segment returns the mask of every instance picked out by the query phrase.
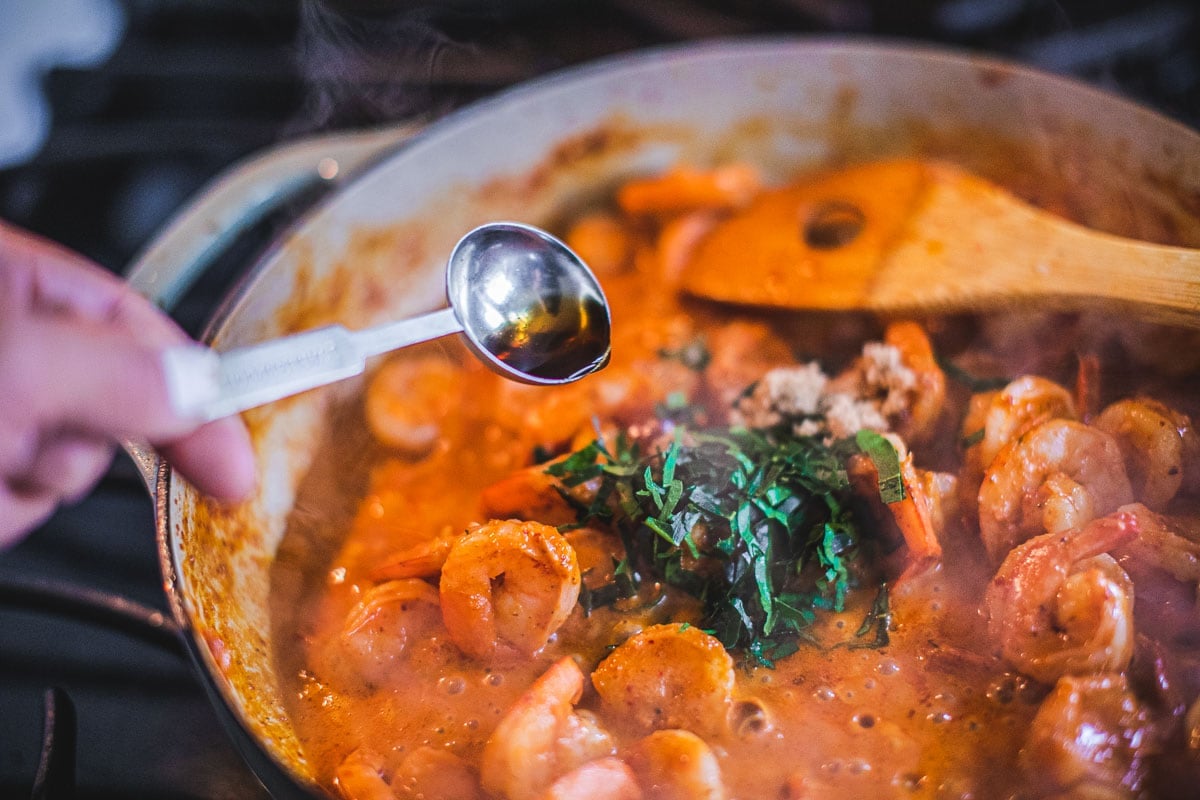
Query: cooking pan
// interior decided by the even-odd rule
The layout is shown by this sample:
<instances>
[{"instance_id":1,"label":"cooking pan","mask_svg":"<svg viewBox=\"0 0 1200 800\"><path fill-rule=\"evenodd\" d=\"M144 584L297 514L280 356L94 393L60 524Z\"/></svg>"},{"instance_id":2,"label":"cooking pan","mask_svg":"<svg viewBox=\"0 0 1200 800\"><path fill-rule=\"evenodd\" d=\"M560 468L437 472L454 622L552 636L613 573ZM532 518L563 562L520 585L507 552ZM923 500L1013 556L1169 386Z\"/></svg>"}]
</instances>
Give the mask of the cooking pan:
<instances>
[{"instance_id":1,"label":"cooking pan","mask_svg":"<svg viewBox=\"0 0 1200 800\"><path fill-rule=\"evenodd\" d=\"M757 163L769 179L782 180L814 165L851 163L887 155L916 154L946 158L1102 230L1158 241L1200 246L1200 135L1155 113L1078 83L989 58L893 43L816 39L721 40L618 57L522 85L416 131L400 128L310 140L266 154L235 169L184 211L133 266L128 279L141 291L168 307L233 232L291 194L324 182L335 189L272 246L215 316L206 336L219 350L335 321L356 328L441 307L443 259L459 235L480 223L502 217L552 227L630 176L685 162L704 166L736 159ZM329 514L328 535L335 535L337 510L316 508L310 494L317 453L339 413L361 387L350 381L247 413L260 464L260 486L254 499L235 509L214 508L146 448L130 446L157 504L158 537L165 588L202 678L243 753L271 792L281 797L321 794L290 720L277 675L279 653L288 651L275 617L310 581L329 545L318 540L295 542L291 531L298 516Z\"/></svg>"}]
</instances>

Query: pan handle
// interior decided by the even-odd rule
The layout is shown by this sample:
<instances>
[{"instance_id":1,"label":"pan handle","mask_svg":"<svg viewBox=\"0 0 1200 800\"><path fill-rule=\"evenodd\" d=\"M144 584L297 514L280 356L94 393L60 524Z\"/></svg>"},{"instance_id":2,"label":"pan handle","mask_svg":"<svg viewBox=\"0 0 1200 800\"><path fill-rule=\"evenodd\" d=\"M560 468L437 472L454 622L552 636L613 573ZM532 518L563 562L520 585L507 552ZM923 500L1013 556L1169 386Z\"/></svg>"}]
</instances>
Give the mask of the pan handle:
<instances>
[{"instance_id":1,"label":"pan handle","mask_svg":"<svg viewBox=\"0 0 1200 800\"><path fill-rule=\"evenodd\" d=\"M283 145L234 165L179 211L125 272L126 282L136 291L169 313L195 282L238 236L293 199L320 186L335 186L412 137L420 128L414 124L357 132L328 134ZM152 496L156 495L159 472L159 456L145 442L125 441L122 446L129 453Z\"/></svg>"}]
</instances>

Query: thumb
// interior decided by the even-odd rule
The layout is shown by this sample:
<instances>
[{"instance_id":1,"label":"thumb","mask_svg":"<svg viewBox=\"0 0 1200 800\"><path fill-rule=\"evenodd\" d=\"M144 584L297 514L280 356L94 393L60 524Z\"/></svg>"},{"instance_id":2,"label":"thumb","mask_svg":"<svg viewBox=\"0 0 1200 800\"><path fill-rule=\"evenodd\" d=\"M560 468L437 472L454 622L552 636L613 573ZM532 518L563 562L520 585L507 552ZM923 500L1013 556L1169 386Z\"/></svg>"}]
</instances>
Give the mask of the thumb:
<instances>
[{"instance_id":1,"label":"thumb","mask_svg":"<svg viewBox=\"0 0 1200 800\"><path fill-rule=\"evenodd\" d=\"M41 428L67 428L118 437L129 436L155 441L176 439L194 430L200 422L174 410L164 367L164 345L140 340L127 330L75 318L31 316L23 320L19 337L10 337L3 354L9 375L0 378L0 399L5 407L26 410ZM8 384L10 397L4 398L3 384Z\"/></svg>"}]
</instances>

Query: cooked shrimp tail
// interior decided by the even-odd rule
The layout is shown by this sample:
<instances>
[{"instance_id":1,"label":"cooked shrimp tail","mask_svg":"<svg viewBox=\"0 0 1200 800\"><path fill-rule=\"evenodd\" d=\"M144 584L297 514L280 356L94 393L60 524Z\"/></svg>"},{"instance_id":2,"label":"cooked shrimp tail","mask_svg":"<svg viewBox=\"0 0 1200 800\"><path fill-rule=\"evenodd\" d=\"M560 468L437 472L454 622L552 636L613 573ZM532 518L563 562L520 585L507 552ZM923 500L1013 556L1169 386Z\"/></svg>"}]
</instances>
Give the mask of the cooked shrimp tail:
<instances>
[{"instance_id":1,"label":"cooked shrimp tail","mask_svg":"<svg viewBox=\"0 0 1200 800\"><path fill-rule=\"evenodd\" d=\"M334 784L342 800L395 800L395 795L389 783L385 778L385 760L378 754L370 750L360 749L352 752L342 761L335 771Z\"/></svg>"},{"instance_id":2,"label":"cooked shrimp tail","mask_svg":"<svg viewBox=\"0 0 1200 800\"><path fill-rule=\"evenodd\" d=\"M1117 401L1105 408L1094 421L1095 426L1115 437L1123 456L1136 498L1152 509L1161 511L1179 493L1187 474L1200 468L1191 458L1190 440L1196 436L1188 417L1151 398L1139 397Z\"/></svg>"},{"instance_id":3,"label":"cooked shrimp tail","mask_svg":"<svg viewBox=\"0 0 1200 800\"><path fill-rule=\"evenodd\" d=\"M611 738L590 716L575 712L575 705L581 698L585 682L584 675L572 658L563 658L551 665L510 708L487 741L481 757L481 780L486 792L505 800L540 800L556 781L585 763L612 755L615 749Z\"/></svg>"},{"instance_id":4,"label":"cooked shrimp tail","mask_svg":"<svg viewBox=\"0 0 1200 800\"><path fill-rule=\"evenodd\" d=\"M464 652L482 660L532 655L540 650L571 613L579 596L581 578L574 549L555 528L536 522L495 520L472 528L452 547L442 568L439 589L443 618L451 638Z\"/></svg>"},{"instance_id":5,"label":"cooked shrimp tail","mask_svg":"<svg viewBox=\"0 0 1200 800\"><path fill-rule=\"evenodd\" d=\"M1135 516L1121 512L1094 521L1082 529L1038 536L1015 548L1006 558L986 591L985 602L991 633L1005 659L1026 674L1050 684L1063 675L1125 669L1133 653L1133 585L1127 575L1107 553L1137 537L1138 529Z\"/></svg>"},{"instance_id":6,"label":"cooked shrimp tail","mask_svg":"<svg viewBox=\"0 0 1200 800\"><path fill-rule=\"evenodd\" d=\"M1002 450L986 471L978 497L980 536L993 562L1000 563L1013 547L1034 536L1080 527L1097 517L1110 513L1133 499L1122 456L1116 441L1108 433L1068 419L1050 419L1037 425Z\"/></svg>"},{"instance_id":7,"label":"cooked shrimp tail","mask_svg":"<svg viewBox=\"0 0 1200 800\"><path fill-rule=\"evenodd\" d=\"M735 685L734 661L716 638L693 626L677 624L661 624L647 627L614 649L597 667L591 678L604 705L609 711L647 731L664 728L683 728L704 733L725 731Z\"/></svg>"},{"instance_id":8,"label":"cooked shrimp tail","mask_svg":"<svg viewBox=\"0 0 1200 800\"><path fill-rule=\"evenodd\" d=\"M556 780L540 800L642 800L643 793L629 767L617 757L606 757L582 765ZM658 799L662 795L652 795Z\"/></svg>"},{"instance_id":9,"label":"cooked shrimp tail","mask_svg":"<svg viewBox=\"0 0 1200 800\"><path fill-rule=\"evenodd\" d=\"M654 732L631 746L627 759L642 788L656 800L725 800L726 794L717 757L703 739L687 730L669 729Z\"/></svg>"},{"instance_id":10,"label":"cooked shrimp tail","mask_svg":"<svg viewBox=\"0 0 1200 800\"><path fill-rule=\"evenodd\" d=\"M1144 788L1148 758L1158 751L1158 743L1147 711L1133 694L1122 674L1106 673L1096 675L1063 677L1038 709L1020 758L1030 788L1039 796L1095 798L1129 798L1142 796L1137 790Z\"/></svg>"}]
</instances>

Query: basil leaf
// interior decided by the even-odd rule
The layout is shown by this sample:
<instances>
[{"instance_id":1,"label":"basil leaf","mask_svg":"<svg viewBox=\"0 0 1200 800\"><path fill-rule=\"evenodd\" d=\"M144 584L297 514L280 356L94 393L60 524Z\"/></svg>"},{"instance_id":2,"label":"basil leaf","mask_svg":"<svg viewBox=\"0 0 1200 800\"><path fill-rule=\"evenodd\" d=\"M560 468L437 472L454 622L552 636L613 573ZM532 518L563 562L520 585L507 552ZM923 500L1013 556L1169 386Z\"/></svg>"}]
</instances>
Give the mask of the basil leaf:
<instances>
[{"instance_id":1,"label":"basil leaf","mask_svg":"<svg viewBox=\"0 0 1200 800\"><path fill-rule=\"evenodd\" d=\"M857 432L855 439L861 451L871 459L878 473L878 485L881 499L885 503L892 503L904 500L906 495L900 470L900 459L895 447L887 438L874 431L864 429Z\"/></svg>"}]
</instances>

